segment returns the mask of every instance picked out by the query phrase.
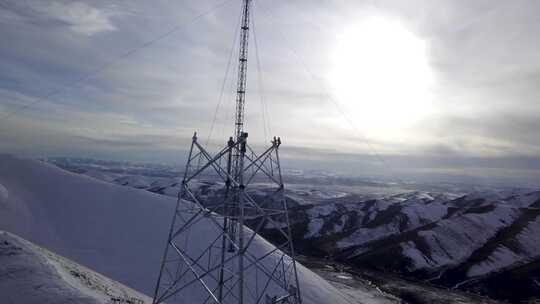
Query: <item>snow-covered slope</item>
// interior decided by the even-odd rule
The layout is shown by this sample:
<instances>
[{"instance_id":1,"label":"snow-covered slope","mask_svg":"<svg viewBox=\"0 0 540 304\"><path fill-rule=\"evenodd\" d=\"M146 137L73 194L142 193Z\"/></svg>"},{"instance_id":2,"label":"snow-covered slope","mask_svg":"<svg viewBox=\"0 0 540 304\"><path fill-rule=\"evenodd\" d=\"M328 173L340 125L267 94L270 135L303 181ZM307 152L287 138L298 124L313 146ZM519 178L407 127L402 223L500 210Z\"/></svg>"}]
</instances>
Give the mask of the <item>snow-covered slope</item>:
<instances>
[{"instance_id":1,"label":"snow-covered slope","mask_svg":"<svg viewBox=\"0 0 540 304\"><path fill-rule=\"evenodd\" d=\"M173 198L144 191L115 185L64 171L56 167L38 161L24 160L5 155L0 155L0 183L2 187L2 194L0 204L0 229L10 231L82 264L147 294L151 294L156 280L160 260L175 202ZM346 303L345 299L339 291L309 270L301 266L299 272L304 299L304 303ZM203 242L208 238L212 238L203 222L193 228L192 234L200 237L195 239ZM262 239L256 239L254 248L272 246Z\"/></svg>"},{"instance_id":2,"label":"snow-covered slope","mask_svg":"<svg viewBox=\"0 0 540 304\"><path fill-rule=\"evenodd\" d=\"M151 303L151 299L146 296L70 260L57 255L47 250L7 232L0 231L0 292L2 303L46 304L52 303L107 304L114 300L130 301L135 304Z\"/></svg>"}]
</instances>

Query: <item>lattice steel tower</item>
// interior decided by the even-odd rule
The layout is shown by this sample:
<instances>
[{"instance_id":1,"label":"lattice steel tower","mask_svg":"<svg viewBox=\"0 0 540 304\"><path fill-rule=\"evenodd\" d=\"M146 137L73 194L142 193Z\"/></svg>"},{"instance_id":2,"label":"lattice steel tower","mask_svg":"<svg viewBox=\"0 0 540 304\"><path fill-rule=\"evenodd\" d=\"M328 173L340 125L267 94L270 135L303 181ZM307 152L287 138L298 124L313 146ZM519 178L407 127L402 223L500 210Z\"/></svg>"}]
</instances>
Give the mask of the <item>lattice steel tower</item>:
<instances>
[{"instance_id":1,"label":"lattice steel tower","mask_svg":"<svg viewBox=\"0 0 540 304\"><path fill-rule=\"evenodd\" d=\"M195 132L193 137L185 170L162 261L153 299L153 303L257 303L288 303L301 304L301 296L287 209L279 157L280 138L274 137L269 148L257 155L247 143L248 134L244 129L244 110L246 95L247 65L251 0L242 0L242 9L234 134L220 151L213 156L199 143ZM280 243L274 247L259 237L257 233L263 229L272 229ZM207 178L218 180L210 185L218 188L211 191L201 185ZM249 186L256 182L265 187L258 186L255 192L251 192ZM197 227L198 236L193 233L193 227ZM246 228L247 223L252 229Z\"/></svg>"}]
</instances>

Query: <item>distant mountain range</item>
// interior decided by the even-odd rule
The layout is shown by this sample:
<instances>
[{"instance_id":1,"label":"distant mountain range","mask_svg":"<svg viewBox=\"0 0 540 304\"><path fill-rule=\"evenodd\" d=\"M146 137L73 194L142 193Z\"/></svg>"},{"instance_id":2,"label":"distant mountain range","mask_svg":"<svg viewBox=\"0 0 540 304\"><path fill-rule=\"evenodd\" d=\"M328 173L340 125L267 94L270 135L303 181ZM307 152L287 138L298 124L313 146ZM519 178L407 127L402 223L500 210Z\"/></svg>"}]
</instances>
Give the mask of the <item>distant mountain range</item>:
<instances>
[{"instance_id":1,"label":"distant mountain range","mask_svg":"<svg viewBox=\"0 0 540 304\"><path fill-rule=\"evenodd\" d=\"M529 189L505 189L447 184L437 186L416 184L398 185L372 181L348 181L348 187L335 183L328 185L328 175L310 176L303 180L301 173L296 172L287 193L296 248L301 254L328 258L361 268L369 268L395 273L441 286L471 291L514 302L540 298L540 192ZM177 196L179 178L125 172L121 174L102 170L91 170L79 168L79 172L104 180L169 196ZM197 192L203 201L210 202L223 185L201 179ZM265 184L256 185L250 189L251 195L263 198L268 194ZM267 225L262 233L267 239L277 242L279 238L271 226Z\"/></svg>"},{"instance_id":2,"label":"distant mountain range","mask_svg":"<svg viewBox=\"0 0 540 304\"><path fill-rule=\"evenodd\" d=\"M517 193L479 193L457 197L447 194L415 192L358 202L339 202L310 206L297 211L295 227L298 246L305 252L329 257L360 267L366 267L395 272L443 286L474 291L497 298L519 301L540 296L540 191Z\"/></svg>"}]
</instances>

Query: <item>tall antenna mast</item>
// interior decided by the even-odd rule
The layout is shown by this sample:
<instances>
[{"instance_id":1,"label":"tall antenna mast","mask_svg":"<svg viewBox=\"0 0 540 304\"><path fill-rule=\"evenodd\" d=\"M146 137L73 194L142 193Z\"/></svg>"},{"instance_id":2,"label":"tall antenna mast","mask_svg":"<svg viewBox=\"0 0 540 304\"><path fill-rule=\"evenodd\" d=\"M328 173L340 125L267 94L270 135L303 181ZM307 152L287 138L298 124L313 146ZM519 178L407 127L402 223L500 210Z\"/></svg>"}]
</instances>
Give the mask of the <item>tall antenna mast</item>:
<instances>
[{"instance_id":1,"label":"tall antenna mast","mask_svg":"<svg viewBox=\"0 0 540 304\"><path fill-rule=\"evenodd\" d=\"M153 298L153 304L165 303L278 304L302 304L296 263L279 157L280 137L274 137L269 148L258 154L247 144L248 133L244 129L244 112L246 97L247 67L251 0L242 0L242 9L234 134L228 140L225 146L213 156L199 143L196 132L193 137L168 237ZM203 181L219 187L210 194L192 185L193 181ZM268 246L258 234L263 231L274 234L276 246ZM256 194L249 190L251 182L261 182L264 186L256 186ZM195 229L200 235L193 235L194 226L201 229Z\"/></svg>"},{"instance_id":2,"label":"tall antenna mast","mask_svg":"<svg viewBox=\"0 0 540 304\"><path fill-rule=\"evenodd\" d=\"M243 0L242 14L240 47L239 50L239 63L238 68L237 91L236 103L235 122L235 139L238 140L242 134L244 122L244 109L246 92L247 72L248 49L249 37L250 8L251 4L251 0Z\"/></svg>"}]
</instances>

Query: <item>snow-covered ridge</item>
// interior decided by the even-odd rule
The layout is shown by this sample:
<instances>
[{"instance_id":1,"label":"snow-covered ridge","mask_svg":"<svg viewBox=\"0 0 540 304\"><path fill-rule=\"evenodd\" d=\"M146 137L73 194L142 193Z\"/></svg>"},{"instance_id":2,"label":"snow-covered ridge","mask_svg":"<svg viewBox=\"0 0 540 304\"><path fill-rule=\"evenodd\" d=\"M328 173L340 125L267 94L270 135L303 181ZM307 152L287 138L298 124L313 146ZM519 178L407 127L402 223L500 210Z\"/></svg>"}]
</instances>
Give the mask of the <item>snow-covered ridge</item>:
<instances>
[{"instance_id":1,"label":"snow-covered ridge","mask_svg":"<svg viewBox=\"0 0 540 304\"><path fill-rule=\"evenodd\" d=\"M151 303L151 299L146 296L70 260L55 254L45 249L14 235L4 231L0 231L0 278L0 292L2 299L8 303L23 303L27 304L60 303L74 302L84 304L105 304L110 303L114 300L121 300L137 304Z\"/></svg>"}]
</instances>

